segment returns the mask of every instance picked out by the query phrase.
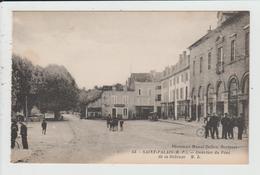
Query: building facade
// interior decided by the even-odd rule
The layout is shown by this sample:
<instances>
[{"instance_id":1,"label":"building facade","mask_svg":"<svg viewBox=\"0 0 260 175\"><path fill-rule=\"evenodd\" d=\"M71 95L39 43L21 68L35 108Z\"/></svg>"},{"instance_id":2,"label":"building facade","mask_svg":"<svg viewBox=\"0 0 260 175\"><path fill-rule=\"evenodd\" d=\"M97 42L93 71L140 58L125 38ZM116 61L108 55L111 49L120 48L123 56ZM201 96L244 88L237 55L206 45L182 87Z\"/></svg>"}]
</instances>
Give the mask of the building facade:
<instances>
[{"instance_id":1,"label":"building facade","mask_svg":"<svg viewBox=\"0 0 260 175\"><path fill-rule=\"evenodd\" d=\"M128 91L125 87L123 90L119 90L112 86L112 90L103 90L103 92L100 100L101 100L102 115L103 117L107 117L109 115L114 118L131 119L134 117L135 110L134 107L134 92L132 91Z\"/></svg>"},{"instance_id":2,"label":"building facade","mask_svg":"<svg viewBox=\"0 0 260 175\"><path fill-rule=\"evenodd\" d=\"M189 108L190 98L189 93L190 85L189 80L190 76L189 63L189 55L186 54L185 50L181 55L180 53L179 61L174 65L170 67L166 67L163 73L163 77L161 81L162 91L162 104L161 102L163 113L162 115L164 119L165 118L175 119L184 118L186 119L190 117Z\"/></svg>"},{"instance_id":3,"label":"building facade","mask_svg":"<svg viewBox=\"0 0 260 175\"><path fill-rule=\"evenodd\" d=\"M149 115L153 112L161 113L161 103L160 105L161 96L160 77L160 73L153 71L149 72L151 73L132 73L129 79L128 80L128 90L133 91L134 93L134 97L135 119L148 119Z\"/></svg>"},{"instance_id":4,"label":"building facade","mask_svg":"<svg viewBox=\"0 0 260 175\"><path fill-rule=\"evenodd\" d=\"M242 114L245 118L246 124L248 121L249 83L249 12L218 12L217 19L218 17L218 25L216 29L207 31L209 32L189 47L190 53L190 84L191 90L190 94L191 100L191 116L193 120L199 120L207 115L207 113L215 113L220 114L229 113L232 117L237 117Z\"/></svg>"}]
</instances>

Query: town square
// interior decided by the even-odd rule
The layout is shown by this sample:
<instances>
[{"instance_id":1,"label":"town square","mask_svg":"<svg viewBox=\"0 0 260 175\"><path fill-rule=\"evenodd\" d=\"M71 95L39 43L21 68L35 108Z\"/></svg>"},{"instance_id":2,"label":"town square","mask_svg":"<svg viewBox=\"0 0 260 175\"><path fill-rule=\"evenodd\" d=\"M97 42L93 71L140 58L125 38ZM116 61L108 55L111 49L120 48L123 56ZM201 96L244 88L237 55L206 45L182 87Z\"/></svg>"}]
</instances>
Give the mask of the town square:
<instances>
[{"instance_id":1,"label":"town square","mask_svg":"<svg viewBox=\"0 0 260 175\"><path fill-rule=\"evenodd\" d=\"M10 143L12 163L184 163L225 163L230 164L234 163L243 164L248 163L249 111L249 65L250 13L246 11L176 12L14 12L14 41L12 59L12 88L11 131Z\"/></svg>"}]
</instances>

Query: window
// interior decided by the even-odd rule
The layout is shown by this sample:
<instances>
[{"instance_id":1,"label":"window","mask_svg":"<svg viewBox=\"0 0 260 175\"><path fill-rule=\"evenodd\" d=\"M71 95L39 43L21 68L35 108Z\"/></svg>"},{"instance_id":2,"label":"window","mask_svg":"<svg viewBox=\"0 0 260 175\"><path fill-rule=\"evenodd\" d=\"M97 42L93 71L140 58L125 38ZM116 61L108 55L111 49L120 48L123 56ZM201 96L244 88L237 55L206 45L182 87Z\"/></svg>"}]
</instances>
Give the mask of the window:
<instances>
[{"instance_id":1,"label":"window","mask_svg":"<svg viewBox=\"0 0 260 175\"><path fill-rule=\"evenodd\" d=\"M156 101L161 101L161 94L157 94L156 97Z\"/></svg>"},{"instance_id":2,"label":"window","mask_svg":"<svg viewBox=\"0 0 260 175\"><path fill-rule=\"evenodd\" d=\"M123 96L123 100L124 104L128 104L128 96Z\"/></svg>"},{"instance_id":3,"label":"window","mask_svg":"<svg viewBox=\"0 0 260 175\"><path fill-rule=\"evenodd\" d=\"M200 73L202 73L203 65L203 57L200 57Z\"/></svg>"},{"instance_id":4,"label":"window","mask_svg":"<svg viewBox=\"0 0 260 175\"><path fill-rule=\"evenodd\" d=\"M186 101L188 97L188 87L186 86L185 97Z\"/></svg>"},{"instance_id":5,"label":"window","mask_svg":"<svg viewBox=\"0 0 260 175\"><path fill-rule=\"evenodd\" d=\"M181 88L180 91L180 99L183 99L183 88Z\"/></svg>"},{"instance_id":6,"label":"window","mask_svg":"<svg viewBox=\"0 0 260 175\"><path fill-rule=\"evenodd\" d=\"M161 88L160 84L159 86L156 86L157 91L158 90L162 89Z\"/></svg>"},{"instance_id":7,"label":"window","mask_svg":"<svg viewBox=\"0 0 260 175\"><path fill-rule=\"evenodd\" d=\"M127 116L127 111L128 113L127 108L124 108L123 112L124 116Z\"/></svg>"},{"instance_id":8,"label":"window","mask_svg":"<svg viewBox=\"0 0 260 175\"><path fill-rule=\"evenodd\" d=\"M173 101L175 101L175 90L173 90Z\"/></svg>"},{"instance_id":9,"label":"window","mask_svg":"<svg viewBox=\"0 0 260 175\"><path fill-rule=\"evenodd\" d=\"M113 104L117 104L117 96L113 95L112 98L112 102Z\"/></svg>"},{"instance_id":10,"label":"window","mask_svg":"<svg viewBox=\"0 0 260 175\"><path fill-rule=\"evenodd\" d=\"M170 80L170 86L172 86L172 80Z\"/></svg>"},{"instance_id":11,"label":"window","mask_svg":"<svg viewBox=\"0 0 260 175\"><path fill-rule=\"evenodd\" d=\"M141 95L141 89L139 89L138 92L139 95Z\"/></svg>"},{"instance_id":12,"label":"window","mask_svg":"<svg viewBox=\"0 0 260 175\"><path fill-rule=\"evenodd\" d=\"M177 101L179 98L179 89L177 89L176 91Z\"/></svg>"},{"instance_id":13,"label":"window","mask_svg":"<svg viewBox=\"0 0 260 175\"><path fill-rule=\"evenodd\" d=\"M118 98L116 95L116 104L122 104L123 102L123 98L122 100L123 97L122 96L118 96Z\"/></svg>"},{"instance_id":14,"label":"window","mask_svg":"<svg viewBox=\"0 0 260 175\"><path fill-rule=\"evenodd\" d=\"M193 75L195 75L195 59L193 62Z\"/></svg>"},{"instance_id":15,"label":"window","mask_svg":"<svg viewBox=\"0 0 260 175\"><path fill-rule=\"evenodd\" d=\"M208 70L212 69L211 68L211 52L209 52L208 55Z\"/></svg>"},{"instance_id":16,"label":"window","mask_svg":"<svg viewBox=\"0 0 260 175\"><path fill-rule=\"evenodd\" d=\"M232 40L231 43L231 61L234 61L235 59L235 40Z\"/></svg>"},{"instance_id":17,"label":"window","mask_svg":"<svg viewBox=\"0 0 260 175\"><path fill-rule=\"evenodd\" d=\"M186 81L188 81L188 73L186 71Z\"/></svg>"},{"instance_id":18,"label":"window","mask_svg":"<svg viewBox=\"0 0 260 175\"><path fill-rule=\"evenodd\" d=\"M218 60L218 64L219 62L222 63L223 61L223 47L219 47L221 48L218 48L217 58Z\"/></svg>"},{"instance_id":19,"label":"window","mask_svg":"<svg viewBox=\"0 0 260 175\"><path fill-rule=\"evenodd\" d=\"M249 38L250 40L249 36L249 32L246 32L245 39L245 55L248 56L249 56L249 41L250 43Z\"/></svg>"}]
</instances>

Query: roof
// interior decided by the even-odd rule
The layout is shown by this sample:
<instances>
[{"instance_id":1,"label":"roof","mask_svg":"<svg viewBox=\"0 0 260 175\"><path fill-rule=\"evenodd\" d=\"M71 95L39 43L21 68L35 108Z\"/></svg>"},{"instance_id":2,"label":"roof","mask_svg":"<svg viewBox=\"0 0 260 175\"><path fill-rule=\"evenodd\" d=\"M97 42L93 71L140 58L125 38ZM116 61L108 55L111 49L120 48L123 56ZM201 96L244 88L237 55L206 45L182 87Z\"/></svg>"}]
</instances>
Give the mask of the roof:
<instances>
[{"instance_id":1,"label":"roof","mask_svg":"<svg viewBox=\"0 0 260 175\"><path fill-rule=\"evenodd\" d=\"M242 14L245 14L245 11L240 11L242 12L233 12L233 15L231 15L231 12L224 12L222 13L226 13L230 14L231 17L230 17L224 21L221 25L216 28L216 29L208 31L209 32L200 38L198 40L188 47L188 49L190 49L195 46L196 46L202 42L203 42L208 39L211 35L211 34L215 33L218 29L233 21L236 18Z\"/></svg>"},{"instance_id":2,"label":"roof","mask_svg":"<svg viewBox=\"0 0 260 175\"><path fill-rule=\"evenodd\" d=\"M141 82L152 82L153 79L151 74L149 73L133 73L132 72L131 77L134 81Z\"/></svg>"}]
</instances>

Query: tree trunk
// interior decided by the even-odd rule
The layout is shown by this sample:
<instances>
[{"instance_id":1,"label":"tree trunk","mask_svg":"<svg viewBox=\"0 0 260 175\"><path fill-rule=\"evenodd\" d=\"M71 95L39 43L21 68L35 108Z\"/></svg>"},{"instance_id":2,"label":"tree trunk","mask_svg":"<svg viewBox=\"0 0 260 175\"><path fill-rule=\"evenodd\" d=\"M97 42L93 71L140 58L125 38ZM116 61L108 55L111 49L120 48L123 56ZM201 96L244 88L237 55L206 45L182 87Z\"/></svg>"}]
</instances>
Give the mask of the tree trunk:
<instances>
[{"instance_id":1,"label":"tree trunk","mask_svg":"<svg viewBox=\"0 0 260 175\"><path fill-rule=\"evenodd\" d=\"M54 120L59 120L60 118L60 111L54 111Z\"/></svg>"},{"instance_id":2,"label":"tree trunk","mask_svg":"<svg viewBox=\"0 0 260 175\"><path fill-rule=\"evenodd\" d=\"M86 105L81 105L81 118L86 118Z\"/></svg>"}]
</instances>

